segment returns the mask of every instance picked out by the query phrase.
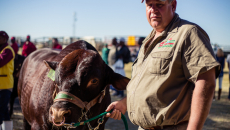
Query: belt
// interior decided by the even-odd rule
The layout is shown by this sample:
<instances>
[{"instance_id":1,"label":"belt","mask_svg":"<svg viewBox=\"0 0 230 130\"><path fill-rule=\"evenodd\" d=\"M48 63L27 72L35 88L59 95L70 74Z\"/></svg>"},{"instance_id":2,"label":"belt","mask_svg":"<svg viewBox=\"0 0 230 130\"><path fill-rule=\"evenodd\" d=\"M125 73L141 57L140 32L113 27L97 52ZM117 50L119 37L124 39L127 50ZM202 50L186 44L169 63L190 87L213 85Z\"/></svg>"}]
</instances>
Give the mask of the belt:
<instances>
[{"instance_id":1,"label":"belt","mask_svg":"<svg viewBox=\"0 0 230 130\"><path fill-rule=\"evenodd\" d=\"M154 126L150 128L143 128L146 130L161 130L172 127L179 126L181 125L188 124L188 121L184 121L176 125L172 125L158 126Z\"/></svg>"}]
</instances>

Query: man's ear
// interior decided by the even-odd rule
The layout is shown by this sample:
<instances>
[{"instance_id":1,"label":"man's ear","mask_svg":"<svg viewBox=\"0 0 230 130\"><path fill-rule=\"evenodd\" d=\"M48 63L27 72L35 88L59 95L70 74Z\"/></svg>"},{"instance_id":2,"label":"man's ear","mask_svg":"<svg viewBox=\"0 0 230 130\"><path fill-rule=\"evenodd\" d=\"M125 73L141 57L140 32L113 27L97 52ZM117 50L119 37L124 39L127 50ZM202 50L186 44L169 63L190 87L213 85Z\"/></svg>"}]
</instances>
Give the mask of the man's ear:
<instances>
[{"instance_id":1,"label":"man's ear","mask_svg":"<svg viewBox=\"0 0 230 130\"><path fill-rule=\"evenodd\" d=\"M114 88L116 88L118 90L125 90L128 83L129 83L130 79L119 74L114 72L108 65L106 69L107 75L109 77L107 77L109 81L108 80L109 84L112 84Z\"/></svg>"},{"instance_id":2,"label":"man's ear","mask_svg":"<svg viewBox=\"0 0 230 130\"><path fill-rule=\"evenodd\" d=\"M43 60L44 63L49 70L51 69L55 70L58 64L58 62L51 62Z\"/></svg>"},{"instance_id":3,"label":"man's ear","mask_svg":"<svg viewBox=\"0 0 230 130\"><path fill-rule=\"evenodd\" d=\"M173 0L171 4L172 4L172 9L174 13L176 10L177 5L177 1L175 0Z\"/></svg>"}]
</instances>

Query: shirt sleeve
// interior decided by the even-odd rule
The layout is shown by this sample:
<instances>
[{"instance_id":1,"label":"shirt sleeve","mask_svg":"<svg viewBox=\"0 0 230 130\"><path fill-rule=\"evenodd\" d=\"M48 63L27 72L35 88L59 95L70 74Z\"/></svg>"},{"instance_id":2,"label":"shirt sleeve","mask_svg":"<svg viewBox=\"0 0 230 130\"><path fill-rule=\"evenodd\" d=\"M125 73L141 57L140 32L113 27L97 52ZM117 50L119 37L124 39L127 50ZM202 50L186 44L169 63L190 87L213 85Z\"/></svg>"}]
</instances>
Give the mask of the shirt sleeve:
<instances>
[{"instance_id":1,"label":"shirt sleeve","mask_svg":"<svg viewBox=\"0 0 230 130\"><path fill-rule=\"evenodd\" d=\"M2 67L7 64L7 63L13 59L13 55L11 50L10 49L7 49L3 50L3 51L0 55L0 67Z\"/></svg>"},{"instance_id":2,"label":"shirt sleeve","mask_svg":"<svg viewBox=\"0 0 230 130\"><path fill-rule=\"evenodd\" d=\"M203 73L213 68L217 69L216 70L216 76L217 78L220 72L220 64L216 61L214 53L211 46L209 38L205 31L199 27L193 27L188 34L185 39L182 49L182 64L184 72L186 79L194 83L195 85L198 76Z\"/></svg>"}]
</instances>

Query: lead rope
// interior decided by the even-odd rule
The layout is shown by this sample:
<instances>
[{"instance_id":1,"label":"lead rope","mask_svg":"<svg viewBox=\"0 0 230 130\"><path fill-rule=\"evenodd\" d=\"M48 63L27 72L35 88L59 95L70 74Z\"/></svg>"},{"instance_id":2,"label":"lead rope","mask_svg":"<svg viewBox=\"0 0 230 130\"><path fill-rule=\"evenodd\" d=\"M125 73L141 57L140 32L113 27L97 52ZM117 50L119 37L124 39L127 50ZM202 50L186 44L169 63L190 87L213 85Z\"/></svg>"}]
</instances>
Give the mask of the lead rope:
<instances>
[{"instance_id":1,"label":"lead rope","mask_svg":"<svg viewBox=\"0 0 230 130\"><path fill-rule=\"evenodd\" d=\"M87 123L89 130L98 130L100 125L104 122L104 116L101 116L103 117L98 119L98 123L97 127L93 128L90 124L88 121ZM88 118L86 114L85 115L86 120L88 120Z\"/></svg>"},{"instance_id":2,"label":"lead rope","mask_svg":"<svg viewBox=\"0 0 230 130\"><path fill-rule=\"evenodd\" d=\"M114 110L110 110L112 111L101 113L101 114L87 120L82 122L67 124L66 122L64 125L65 128L75 128L81 125L84 125L89 122L98 118L100 119L98 121L99 125L93 129L92 127L92 129L95 130L97 130L95 128L97 128L98 130L100 123L101 122L102 122L101 125L104 121L104 116L108 113L110 113ZM121 116L121 117L123 121L125 126L125 130L128 130L128 126L126 118L122 113ZM89 127L89 125L87 126ZM88 129L90 129L91 130L91 128ZM101 117L103 118L100 118Z\"/></svg>"}]
</instances>

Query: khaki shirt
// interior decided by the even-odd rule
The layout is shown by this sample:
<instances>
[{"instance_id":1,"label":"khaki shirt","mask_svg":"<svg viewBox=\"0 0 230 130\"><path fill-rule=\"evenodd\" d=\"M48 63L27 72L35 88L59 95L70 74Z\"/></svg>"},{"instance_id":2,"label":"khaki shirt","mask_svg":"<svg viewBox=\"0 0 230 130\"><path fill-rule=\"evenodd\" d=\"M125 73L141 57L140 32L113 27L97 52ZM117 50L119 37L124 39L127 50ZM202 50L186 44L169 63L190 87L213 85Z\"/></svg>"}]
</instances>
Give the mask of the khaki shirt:
<instances>
[{"instance_id":1,"label":"khaki shirt","mask_svg":"<svg viewBox=\"0 0 230 130\"><path fill-rule=\"evenodd\" d=\"M209 38L205 31L197 25L184 20L180 19L178 15L176 14L171 22L158 38L153 41L152 40L155 34L154 29L144 41L137 58L133 64L132 69L132 77L127 87L127 107L130 120L135 124L145 128L156 126L171 125L175 125L181 122L189 121L192 95L198 75L203 73L215 67L216 67L216 75L219 75L220 66L218 62L216 62L213 50L212 49ZM152 42L148 48L146 54L144 54L144 47L147 42Z\"/></svg>"}]
</instances>

